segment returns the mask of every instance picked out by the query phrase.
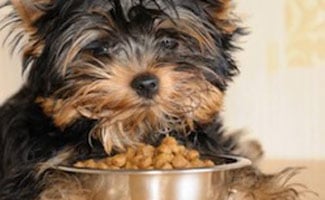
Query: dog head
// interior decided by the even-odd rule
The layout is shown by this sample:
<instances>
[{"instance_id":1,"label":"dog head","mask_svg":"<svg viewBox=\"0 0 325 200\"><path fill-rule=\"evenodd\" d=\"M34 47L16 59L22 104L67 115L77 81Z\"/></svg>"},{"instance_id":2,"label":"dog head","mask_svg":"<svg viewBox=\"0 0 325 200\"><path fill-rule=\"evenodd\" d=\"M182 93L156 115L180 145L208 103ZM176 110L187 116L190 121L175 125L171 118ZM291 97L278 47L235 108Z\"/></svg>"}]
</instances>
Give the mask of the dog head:
<instances>
[{"instance_id":1,"label":"dog head","mask_svg":"<svg viewBox=\"0 0 325 200\"><path fill-rule=\"evenodd\" d=\"M122 149L139 141L147 134L175 131L181 134L185 134L194 128L196 123L202 124L211 122L220 111L227 83L238 71L231 56L235 36L242 33L242 29L237 26L237 20L232 13L232 5L230 0L75 0L71 1L59 0L12 0L8 5L13 7L14 11L8 16L7 21L13 24L19 35L14 42L23 41L23 65L28 74L27 87L30 87L37 97L35 101L41 105L45 113L53 119L55 125L63 130L81 118L95 120L96 124L91 133L93 137L101 140L107 152L116 149Z\"/></svg>"}]
</instances>

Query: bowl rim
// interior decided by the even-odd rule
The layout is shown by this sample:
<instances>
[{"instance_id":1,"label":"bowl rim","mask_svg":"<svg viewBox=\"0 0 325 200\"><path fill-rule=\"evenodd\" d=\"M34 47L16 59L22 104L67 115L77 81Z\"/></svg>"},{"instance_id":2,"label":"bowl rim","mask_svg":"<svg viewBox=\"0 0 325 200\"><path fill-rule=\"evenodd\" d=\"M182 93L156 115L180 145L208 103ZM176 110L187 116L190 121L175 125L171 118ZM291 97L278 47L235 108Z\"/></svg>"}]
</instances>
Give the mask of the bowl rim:
<instances>
[{"instance_id":1,"label":"bowl rim","mask_svg":"<svg viewBox=\"0 0 325 200\"><path fill-rule=\"evenodd\" d=\"M113 175L150 175L181 174L205 173L222 171L231 170L240 168L251 165L253 163L248 159L243 157L230 155L220 155L212 157L215 159L222 158L234 161L230 163L219 164L212 167L193 168L177 169L97 169L83 168L79 168L63 165L57 165L54 169L67 172L76 173L90 174Z\"/></svg>"}]
</instances>

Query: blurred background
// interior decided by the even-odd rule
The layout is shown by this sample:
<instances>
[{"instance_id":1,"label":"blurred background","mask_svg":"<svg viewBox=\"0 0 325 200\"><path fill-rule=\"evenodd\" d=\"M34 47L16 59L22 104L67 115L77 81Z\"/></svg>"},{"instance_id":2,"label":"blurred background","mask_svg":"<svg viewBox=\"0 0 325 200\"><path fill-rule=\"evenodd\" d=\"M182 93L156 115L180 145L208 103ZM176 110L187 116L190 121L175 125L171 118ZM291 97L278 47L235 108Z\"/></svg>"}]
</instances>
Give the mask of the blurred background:
<instances>
[{"instance_id":1,"label":"blurred background","mask_svg":"<svg viewBox=\"0 0 325 200\"><path fill-rule=\"evenodd\" d=\"M244 50L237 53L237 59L241 69L241 74L234 82L228 90L224 115L227 126L232 129L244 128L262 143L265 150L265 159L259 163L261 168L268 172L275 172L289 166L302 166L306 168L295 180L306 185L319 194L318 198L311 196L301 198L325 200L325 0L319 0L236 0L237 10L243 20L245 26L250 30L250 34L242 39L240 43Z\"/></svg>"},{"instance_id":2,"label":"blurred background","mask_svg":"<svg viewBox=\"0 0 325 200\"><path fill-rule=\"evenodd\" d=\"M241 70L241 75L235 78L227 93L224 116L226 125L230 130L245 129L254 137L260 140L264 147L267 159L274 160L308 160L308 164L313 163L311 167L324 175L325 169L319 167L320 160L325 160L325 34L325 0L248 0L242 1L236 0L237 11L243 20L243 25L248 28L250 34L241 39L239 43L244 50L236 53L236 58ZM0 102L2 102L19 87L22 81L21 71L19 65L19 55L9 56L9 50L4 47L0 49ZM318 175L314 175L313 184L325 188ZM1 32L0 41L3 41L5 33ZM304 166L306 163L297 162ZM287 164L282 162L278 166Z\"/></svg>"},{"instance_id":3,"label":"blurred background","mask_svg":"<svg viewBox=\"0 0 325 200\"><path fill-rule=\"evenodd\" d=\"M243 19L244 24L252 32L241 40L241 45L244 50L236 55L242 72L235 80L228 91L225 110L225 121L230 128L245 128L256 137L261 140L265 148L267 157L278 158L304 158L325 159L325 153L325 31L325 0L247 0L243 1L237 0L237 9Z\"/></svg>"}]
</instances>

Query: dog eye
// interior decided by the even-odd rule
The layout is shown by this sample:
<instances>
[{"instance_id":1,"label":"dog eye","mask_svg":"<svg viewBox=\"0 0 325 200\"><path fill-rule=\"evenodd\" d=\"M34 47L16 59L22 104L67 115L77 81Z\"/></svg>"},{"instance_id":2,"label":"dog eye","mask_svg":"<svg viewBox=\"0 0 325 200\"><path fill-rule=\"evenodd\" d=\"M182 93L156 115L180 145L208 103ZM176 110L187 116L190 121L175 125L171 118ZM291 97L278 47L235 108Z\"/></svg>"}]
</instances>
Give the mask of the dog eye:
<instances>
[{"instance_id":1,"label":"dog eye","mask_svg":"<svg viewBox=\"0 0 325 200\"><path fill-rule=\"evenodd\" d=\"M103 46L101 47L93 48L91 51L92 54L94 55L101 56L108 55L109 53L109 48L107 46Z\"/></svg>"},{"instance_id":2,"label":"dog eye","mask_svg":"<svg viewBox=\"0 0 325 200\"><path fill-rule=\"evenodd\" d=\"M177 48L179 44L178 43L175 39L169 38L164 38L161 42L161 46L162 48L172 50Z\"/></svg>"},{"instance_id":3,"label":"dog eye","mask_svg":"<svg viewBox=\"0 0 325 200\"><path fill-rule=\"evenodd\" d=\"M113 47L114 46L106 42L97 42L99 41L89 44L85 49L86 51L95 56L109 56Z\"/></svg>"}]
</instances>

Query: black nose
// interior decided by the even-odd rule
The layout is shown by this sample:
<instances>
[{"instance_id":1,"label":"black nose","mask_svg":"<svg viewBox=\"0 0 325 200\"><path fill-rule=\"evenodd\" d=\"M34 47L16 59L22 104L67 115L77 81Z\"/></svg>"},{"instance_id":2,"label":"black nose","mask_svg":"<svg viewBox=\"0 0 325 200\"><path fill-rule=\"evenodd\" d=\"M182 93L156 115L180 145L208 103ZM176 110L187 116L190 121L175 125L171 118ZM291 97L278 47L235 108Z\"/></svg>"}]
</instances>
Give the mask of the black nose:
<instances>
[{"instance_id":1,"label":"black nose","mask_svg":"<svg viewBox=\"0 0 325 200\"><path fill-rule=\"evenodd\" d=\"M159 81L157 77L151 74L141 74L134 78L134 79L131 83L131 87L136 91L139 96L147 98L151 98L156 94L157 94L159 86Z\"/></svg>"}]
</instances>

